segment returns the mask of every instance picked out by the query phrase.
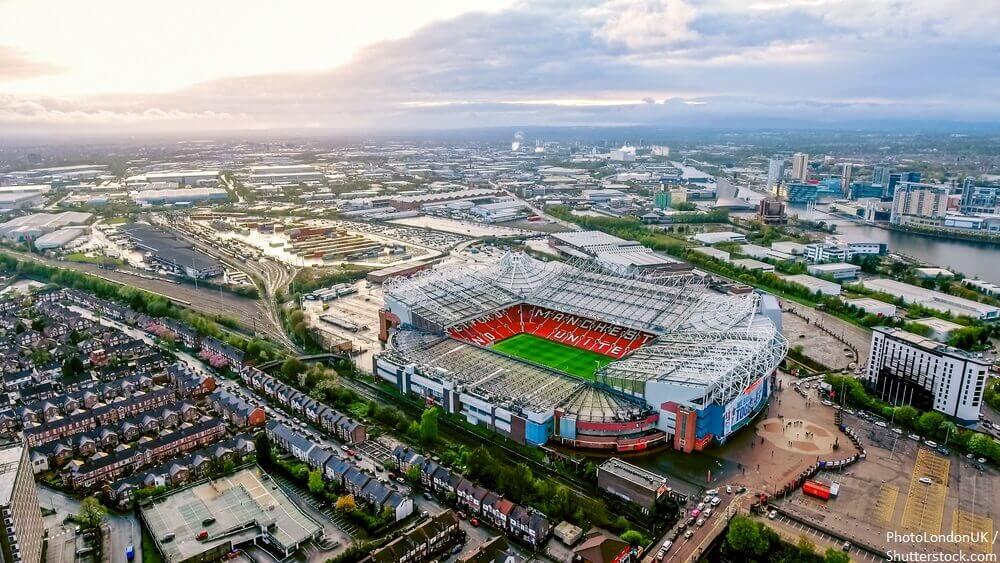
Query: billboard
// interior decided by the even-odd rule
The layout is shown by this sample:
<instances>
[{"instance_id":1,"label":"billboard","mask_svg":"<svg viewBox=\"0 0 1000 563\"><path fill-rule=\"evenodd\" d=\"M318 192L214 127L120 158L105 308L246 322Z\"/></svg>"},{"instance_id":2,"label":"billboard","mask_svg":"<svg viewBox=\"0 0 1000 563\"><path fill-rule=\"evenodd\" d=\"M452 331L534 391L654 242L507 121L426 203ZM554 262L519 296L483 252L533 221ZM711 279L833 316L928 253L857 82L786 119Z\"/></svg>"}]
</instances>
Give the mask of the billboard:
<instances>
[{"instance_id":1,"label":"billboard","mask_svg":"<svg viewBox=\"0 0 1000 563\"><path fill-rule=\"evenodd\" d=\"M768 396L768 376L763 376L749 386L735 399L726 406L724 414L723 427L723 436L728 436L733 430L737 429L761 406Z\"/></svg>"}]
</instances>

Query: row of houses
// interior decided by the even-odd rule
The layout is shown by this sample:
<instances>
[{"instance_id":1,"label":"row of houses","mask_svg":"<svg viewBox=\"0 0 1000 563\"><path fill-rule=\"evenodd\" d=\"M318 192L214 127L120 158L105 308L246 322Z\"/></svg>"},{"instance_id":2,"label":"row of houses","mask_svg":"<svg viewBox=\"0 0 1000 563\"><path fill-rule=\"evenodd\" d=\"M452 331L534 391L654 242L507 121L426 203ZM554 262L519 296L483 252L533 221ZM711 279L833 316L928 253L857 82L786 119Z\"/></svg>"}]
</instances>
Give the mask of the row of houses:
<instances>
[{"instance_id":1,"label":"row of houses","mask_svg":"<svg viewBox=\"0 0 1000 563\"><path fill-rule=\"evenodd\" d=\"M158 383L164 383L166 379L156 382L153 377L143 374L135 374L115 381L92 384L85 387L25 403L15 411L22 424L49 422L74 414L79 410L89 410L101 403L109 403L121 398L128 397L140 391L147 392L155 389Z\"/></svg>"},{"instance_id":2,"label":"row of houses","mask_svg":"<svg viewBox=\"0 0 1000 563\"><path fill-rule=\"evenodd\" d=\"M434 461L405 446L399 445L392 451L392 462L402 474L415 467L420 469L422 486L426 489L434 491L445 497L455 497L457 505L478 516L516 538L534 547L544 542L551 529L551 525L545 515L535 509L518 505L496 493L478 485L456 472L448 469Z\"/></svg>"},{"instance_id":3,"label":"row of houses","mask_svg":"<svg viewBox=\"0 0 1000 563\"><path fill-rule=\"evenodd\" d=\"M71 462L63 471L65 482L75 490L88 490L133 473L143 467L169 459L199 447L219 441L226 433L226 426L220 419L207 419L192 424L186 423L176 430L102 456L97 456L86 462L81 463Z\"/></svg>"},{"instance_id":4,"label":"row of houses","mask_svg":"<svg viewBox=\"0 0 1000 563\"><path fill-rule=\"evenodd\" d=\"M23 433L26 445L30 448L94 429L102 425L109 425L132 416L172 404L177 399L175 390L171 388L158 388L147 392L137 392L130 396L120 398L110 403L98 405L91 409L82 411L41 424L25 427Z\"/></svg>"},{"instance_id":5,"label":"row of houses","mask_svg":"<svg viewBox=\"0 0 1000 563\"><path fill-rule=\"evenodd\" d=\"M321 469L325 479L334 484L346 494L354 495L355 499L371 507L376 513L387 509L391 510L397 522L413 513L414 506L411 498L394 489L389 482L380 480L360 468L348 459L344 459L337 453L326 448L293 429L276 421L271 421L266 426L266 432L272 443L314 469Z\"/></svg>"},{"instance_id":6,"label":"row of houses","mask_svg":"<svg viewBox=\"0 0 1000 563\"><path fill-rule=\"evenodd\" d=\"M61 467L72 459L88 460L101 452L110 453L144 437L155 437L163 431L176 428L185 423L192 423L197 421L203 416L195 406L185 401L179 401L171 405L123 419L115 423L101 426L88 431L40 445L31 450L31 459L35 474Z\"/></svg>"},{"instance_id":7,"label":"row of houses","mask_svg":"<svg viewBox=\"0 0 1000 563\"><path fill-rule=\"evenodd\" d=\"M217 468L226 463L238 464L248 459L255 451L253 439L248 435L237 435L210 445L171 459L159 465L146 470L140 470L131 475L110 483L104 487L104 493L110 503L124 510L132 505L136 492L142 489L161 487L177 487L190 481L208 477L213 465Z\"/></svg>"},{"instance_id":8,"label":"row of houses","mask_svg":"<svg viewBox=\"0 0 1000 563\"><path fill-rule=\"evenodd\" d=\"M240 397L221 389L218 389L208 395L208 400L217 414L232 425L239 428L262 426L266 420L266 413L262 407L252 404Z\"/></svg>"},{"instance_id":9,"label":"row of houses","mask_svg":"<svg viewBox=\"0 0 1000 563\"><path fill-rule=\"evenodd\" d=\"M464 539L464 531L460 530L459 520L453 510L447 510L439 514L430 517L373 552L368 558L362 560L363 563L412 563L431 560L436 554L441 554Z\"/></svg>"},{"instance_id":10,"label":"row of houses","mask_svg":"<svg viewBox=\"0 0 1000 563\"><path fill-rule=\"evenodd\" d=\"M351 444L361 442L367 439L367 430L363 423L332 408L254 367L248 367L241 371L240 375L243 382L256 391L275 401L288 410L305 418L326 431L338 437L341 441Z\"/></svg>"}]
</instances>

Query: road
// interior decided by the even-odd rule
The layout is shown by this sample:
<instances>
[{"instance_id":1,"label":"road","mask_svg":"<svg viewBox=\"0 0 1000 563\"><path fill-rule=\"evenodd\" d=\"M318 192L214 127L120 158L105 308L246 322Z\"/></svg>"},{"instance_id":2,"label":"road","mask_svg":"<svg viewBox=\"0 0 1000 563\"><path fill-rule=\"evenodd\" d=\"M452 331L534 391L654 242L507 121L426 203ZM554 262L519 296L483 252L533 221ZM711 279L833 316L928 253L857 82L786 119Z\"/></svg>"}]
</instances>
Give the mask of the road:
<instances>
[{"instance_id":1,"label":"road","mask_svg":"<svg viewBox=\"0 0 1000 563\"><path fill-rule=\"evenodd\" d=\"M111 531L111 546L105 546L105 551L111 554L111 562L116 563L127 563L125 555L125 548L129 545L135 546L135 556L134 563L141 563L142 556L140 547L141 529L135 513L120 513L108 511L106 519ZM37 488L40 505L44 508L55 510L57 514L45 518L46 528L51 535L59 534L64 520L67 516L78 514L80 507L80 501L52 488L39 484Z\"/></svg>"}]
</instances>

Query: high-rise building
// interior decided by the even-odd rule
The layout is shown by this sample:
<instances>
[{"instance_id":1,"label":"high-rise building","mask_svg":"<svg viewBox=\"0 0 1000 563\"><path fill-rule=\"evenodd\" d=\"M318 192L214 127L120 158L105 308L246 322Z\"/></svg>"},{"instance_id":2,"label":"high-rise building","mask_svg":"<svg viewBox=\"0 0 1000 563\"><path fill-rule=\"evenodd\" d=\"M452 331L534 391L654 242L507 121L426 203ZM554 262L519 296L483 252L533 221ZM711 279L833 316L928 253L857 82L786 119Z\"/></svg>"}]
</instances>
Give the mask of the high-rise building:
<instances>
[{"instance_id":1,"label":"high-rise building","mask_svg":"<svg viewBox=\"0 0 1000 563\"><path fill-rule=\"evenodd\" d=\"M853 164L848 162L843 164L843 168L841 180L841 193L844 198L850 197L850 188L853 172Z\"/></svg>"},{"instance_id":2,"label":"high-rise building","mask_svg":"<svg viewBox=\"0 0 1000 563\"><path fill-rule=\"evenodd\" d=\"M888 184L890 169L889 165L885 164L879 164L874 167L872 175L872 184L884 187Z\"/></svg>"},{"instance_id":3,"label":"high-rise building","mask_svg":"<svg viewBox=\"0 0 1000 563\"><path fill-rule=\"evenodd\" d=\"M896 328L877 327L873 330L867 369L863 377L877 398L893 405L909 405L921 410L934 410L955 418L966 425L978 422L990 362L922 336Z\"/></svg>"},{"instance_id":4,"label":"high-rise building","mask_svg":"<svg viewBox=\"0 0 1000 563\"><path fill-rule=\"evenodd\" d=\"M888 179L887 183L884 187L882 198L886 200L891 200L894 196L895 190L902 178L902 174L897 172L888 173Z\"/></svg>"},{"instance_id":5,"label":"high-rise building","mask_svg":"<svg viewBox=\"0 0 1000 563\"><path fill-rule=\"evenodd\" d=\"M801 182L791 182L786 185L786 198L789 203L808 203L816 201L818 197L818 185Z\"/></svg>"},{"instance_id":6,"label":"high-rise building","mask_svg":"<svg viewBox=\"0 0 1000 563\"><path fill-rule=\"evenodd\" d=\"M918 183L900 182L895 191L890 222L894 224L903 224L913 222L931 224L945 217L947 213L949 192L948 187Z\"/></svg>"},{"instance_id":7,"label":"high-rise building","mask_svg":"<svg viewBox=\"0 0 1000 563\"><path fill-rule=\"evenodd\" d=\"M808 165L809 159L809 155L804 153L795 153L792 158L792 178L803 182L808 179L809 169Z\"/></svg>"},{"instance_id":8,"label":"high-rise building","mask_svg":"<svg viewBox=\"0 0 1000 563\"><path fill-rule=\"evenodd\" d=\"M916 171L910 171L905 174L905 181L910 182L921 182L921 173Z\"/></svg>"},{"instance_id":9,"label":"high-rise building","mask_svg":"<svg viewBox=\"0 0 1000 563\"><path fill-rule=\"evenodd\" d=\"M35 563L41 561L44 526L31 464L28 457L28 451L21 442L11 442L0 446L0 527L0 560L6 563Z\"/></svg>"},{"instance_id":10,"label":"high-rise building","mask_svg":"<svg viewBox=\"0 0 1000 563\"><path fill-rule=\"evenodd\" d=\"M767 185L766 187L768 191L776 191L776 187L779 181L780 182L783 175L785 162L783 158L770 158L768 164Z\"/></svg>"}]
</instances>

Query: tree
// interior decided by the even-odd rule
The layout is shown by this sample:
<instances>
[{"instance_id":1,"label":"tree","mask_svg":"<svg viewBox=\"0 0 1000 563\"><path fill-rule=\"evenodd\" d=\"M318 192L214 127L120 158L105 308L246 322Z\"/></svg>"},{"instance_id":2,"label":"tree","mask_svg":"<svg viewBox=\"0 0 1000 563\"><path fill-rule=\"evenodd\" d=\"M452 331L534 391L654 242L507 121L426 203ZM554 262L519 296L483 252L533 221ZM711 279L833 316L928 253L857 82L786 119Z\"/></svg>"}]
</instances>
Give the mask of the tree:
<instances>
[{"instance_id":1,"label":"tree","mask_svg":"<svg viewBox=\"0 0 1000 563\"><path fill-rule=\"evenodd\" d=\"M100 526L104 520L107 511L97 498L91 496L83 499L77 519L83 528L95 528Z\"/></svg>"},{"instance_id":2,"label":"tree","mask_svg":"<svg viewBox=\"0 0 1000 563\"><path fill-rule=\"evenodd\" d=\"M409 483L414 486L421 482L421 470L419 466L415 465L408 469L405 473L406 478Z\"/></svg>"},{"instance_id":3,"label":"tree","mask_svg":"<svg viewBox=\"0 0 1000 563\"><path fill-rule=\"evenodd\" d=\"M632 547L644 546L647 542L647 539L638 531L629 529L621 535L621 539L626 542Z\"/></svg>"},{"instance_id":4,"label":"tree","mask_svg":"<svg viewBox=\"0 0 1000 563\"><path fill-rule=\"evenodd\" d=\"M84 365L79 356L74 354L65 359L62 365L62 373L64 377L72 377L84 372Z\"/></svg>"},{"instance_id":5,"label":"tree","mask_svg":"<svg viewBox=\"0 0 1000 563\"><path fill-rule=\"evenodd\" d=\"M916 426L920 432L927 436L935 436L945 419L941 413L931 411L923 414L917 419Z\"/></svg>"},{"instance_id":6,"label":"tree","mask_svg":"<svg viewBox=\"0 0 1000 563\"><path fill-rule=\"evenodd\" d=\"M260 432L254 439L255 450L257 460L260 466L264 468L270 468L273 464L273 460L271 447L271 441L265 432Z\"/></svg>"},{"instance_id":7,"label":"tree","mask_svg":"<svg viewBox=\"0 0 1000 563\"><path fill-rule=\"evenodd\" d=\"M837 550L834 548L829 548L825 551L825 555L824 559L825 563L850 563L850 559L848 555L842 551Z\"/></svg>"},{"instance_id":8,"label":"tree","mask_svg":"<svg viewBox=\"0 0 1000 563\"><path fill-rule=\"evenodd\" d=\"M352 513L357 510L357 505L353 495L343 495L336 500L335 507L336 511L347 514Z\"/></svg>"},{"instance_id":9,"label":"tree","mask_svg":"<svg viewBox=\"0 0 1000 563\"><path fill-rule=\"evenodd\" d=\"M895 416L894 418L897 423L908 428L912 428L919 414L919 412L914 408L910 406L901 406L895 408Z\"/></svg>"},{"instance_id":10,"label":"tree","mask_svg":"<svg viewBox=\"0 0 1000 563\"><path fill-rule=\"evenodd\" d=\"M308 478L308 489L314 494L321 494L325 489L325 482L323 478L323 473L319 468L310 472Z\"/></svg>"},{"instance_id":11,"label":"tree","mask_svg":"<svg viewBox=\"0 0 1000 563\"><path fill-rule=\"evenodd\" d=\"M283 362L281 369L281 373L284 379L289 380L295 380L299 374L305 371L307 366L303 362L296 358L289 358Z\"/></svg>"},{"instance_id":12,"label":"tree","mask_svg":"<svg viewBox=\"0 0 1000 563\"><path fill-rule=\"evenodd\" d=\"M422 413L419 432L421 441L425 444L429 445L435 443L438 438L439 428L438 421L440 410L436 407L432 407L427 409Z\"/></svg>"},{"instance_id":13,"label":"tree","mask_svg":"<svg viewBox=\"0 0 1000 563\"><path fill-rule=\"evenodd\" d=\"M736 516L731 520L726 537L726 541L730 548L737 552L755 557L763 557L768 551L770 546L768 540L761 532L761 524L742 516Z\"/></svg>"},{"instance_id":14,"label":"tree","mask_svg":"<svg viewBox=\"0 0 1000 563\"><path fill-rule=\"evenodd\" d=\"M798 550L800 554L804 559L814 554L815 552L815 544L808 539L808 538L804 536L800 536L796 545Z\"/></svg>"}]
</instances>

